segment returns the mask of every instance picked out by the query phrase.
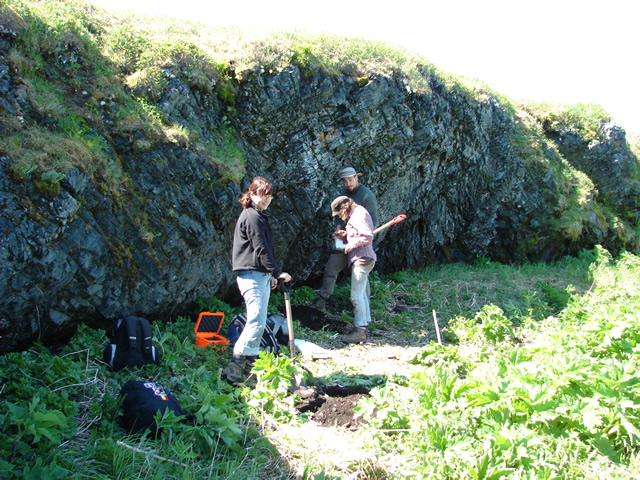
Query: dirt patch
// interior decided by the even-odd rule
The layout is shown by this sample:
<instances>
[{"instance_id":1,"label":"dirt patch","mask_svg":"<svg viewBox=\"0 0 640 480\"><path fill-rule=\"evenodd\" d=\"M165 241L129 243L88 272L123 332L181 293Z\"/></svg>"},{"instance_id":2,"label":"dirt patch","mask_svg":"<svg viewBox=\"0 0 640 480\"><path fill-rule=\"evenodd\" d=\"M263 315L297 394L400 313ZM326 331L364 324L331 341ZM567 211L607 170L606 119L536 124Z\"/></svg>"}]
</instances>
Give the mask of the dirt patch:
<instances>
[{"instance_id":1,"label":"dirt patch","mask_svg":"<svg viewBox=\"0 0 640 480\"><path fill-rule=\"evenodd\" d=\"M362 417L355 418L354 410L360 400L369 395L358 394L342 397L328 397L326 402L324 402L319 410L312 415L312 419L322 426L330 427L341 426L350 429L357 429L362 421Z\"/></svg>"},{"instance_id":2,"label":"dirt patch","mask_svg":"<svg viewBox=\"0 0 640 480\"><path fill-rule=\"evenodd\" d=\"M360 417L356 417L354 411L360 400L369 396L368 390L364 387L345 387L338 385L327 385L323 386L302 388L295 392L301 399L295 407L301 412L307 412L310 418L321 426L328 427L334 427L338 426L353 430L357 429L364 420Z\"/></svg>"},{"instance_id":3,"label":"dirt patch","mask_svg":"<svg viewBox=\"0 0 640 480\"><path fill-rule=\"evenodd\" d=\"M375 319L365 342L361 344L344 344L340 337L351 324L344 314L344 305L338 304L336 299L327 303L327 311L320 311L309 306L292 305L293 320L302 327L295 329L295 337L315 344L331 353L327 358L315 358L299 354L295 360L313 379L303 391L296 391L295 408L300 414L300 421L278 426L268 432L268 436L301 479L309 477L309 465L331 466L332 478L397 478L392 475L376 475L371 473L380 469L394 472L396 467L392 458L381 457L368 442L376 416L375 409L372 416L355 417L354 408L367 397L371 401L370 391L392 379L404 381L425 368L413 361L426 345L437 339L431 308L424 308L424 314L400 292L387 307L386 313ZM345 388L364 388L358 391L346 391ZM348 477L342 474L349 471Z\"/></svg>"},{"instance_id":4,"label":"dirt patch","mask_svg":"<svg viewBox=\"0 0 640 480\"><path fill-rule=\"evenodd\" d=\"M334 316L309 306L301 305L291 305L292 318L299 322L305 327L314 331L326 330L341 333L345 332L349 325L340 319ZM287 315L283 306L280 309L282 315Z\"/></svg>"},{"instance_id":5,"label":"dirt patch","mask_svg":"<svg viewBox=\"0 0 640 480\"><path fill-rule=\"evenodd\" d=\"M296 391L295 407L300 414L300 421L280 424L268 433L269 440L277 446L282 456L296 473L296 478L311 478L308 472L309 465L320 465L329 466L332 473L324 478L364 479L369 478L400 478L392 475L371 474L379 470L393 472L395 467L392 458L385 459L368 443L372 433L371 427L378 413L374 410L371 416L355 417L354 408L367 397L371 401L371 389L384 385L387 378L410 378L412 374L422 371L424 367L413 363L412 359L421 351L422 346L409 344L430 341L429 336L423 334L417 326L410 337L400 339L389 335L389 331L374 331L365 344L347 345L341 342L339 333L324 330L318 331L299 329L298 336L313 342L331 351L331 357L327 359L311 359L299 354L295 360L310 374L314 381L310 386L304 388L305 392Z\"/></svg>"}]
</instances>

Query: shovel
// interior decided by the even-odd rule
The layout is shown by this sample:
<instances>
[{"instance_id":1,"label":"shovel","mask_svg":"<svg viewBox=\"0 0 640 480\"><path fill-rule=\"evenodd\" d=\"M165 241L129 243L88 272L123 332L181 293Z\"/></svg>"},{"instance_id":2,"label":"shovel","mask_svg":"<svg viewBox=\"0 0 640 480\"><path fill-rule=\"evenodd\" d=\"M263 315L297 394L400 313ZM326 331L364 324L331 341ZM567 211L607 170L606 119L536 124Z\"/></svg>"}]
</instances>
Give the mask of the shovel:
<instances>
[{"instance_id":1,"label":"shovel","mask_svg":"<svg viewBox=\"0 0 640 480\"><path fill-rule=\"evenodd\" d=\"M380 226L376 228L373 232L374 235L387 228L406 219L406 214L402 214L395 217L391 220Z\"/></svg>"},{"instance_id":2,"label":"shovel","mask_svg":"<svg viewBox=\"0 0 640 480\"><path fill-rule=\"evenodd\" d=\"M291 359L293 360L295 355L295 345L293 329L292 311L291 307L289 291L291 282L285 282L281 279L278 279L278 290L282 291L284 295L287 324L288 336L290 352Z\"/></svg>"},{"instance_id":3,"label":"shovel","mask_svg":"<svg viewBox=\"0 0 640 480\"><path fill-rule=\"evenodd\" d=\"M373 230L373 234L375 235L381 231L389 227L406 219L406 214L400 214L389 221ZM329 253L344 253L344 243L343 239L339 238L335 238L335 248L329 250Z\"/></svg>"}]
</instances>

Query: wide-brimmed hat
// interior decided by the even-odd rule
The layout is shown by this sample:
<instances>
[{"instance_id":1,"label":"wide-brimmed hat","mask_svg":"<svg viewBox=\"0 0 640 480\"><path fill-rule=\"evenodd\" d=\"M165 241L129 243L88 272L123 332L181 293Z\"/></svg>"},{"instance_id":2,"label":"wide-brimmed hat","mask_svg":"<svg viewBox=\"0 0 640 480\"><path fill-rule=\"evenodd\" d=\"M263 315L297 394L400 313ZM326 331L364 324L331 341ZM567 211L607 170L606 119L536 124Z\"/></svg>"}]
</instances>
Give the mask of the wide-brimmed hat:
<instances>
[{"instance_id":1,"label":"wide-brimmed hat","mask_svg":"<svg viewBox=\"0 0 640 480\"><path fill-rule=\"evenodd\" d=\"M339 214L342 205L350 200L350 198L346 196L340 196L338 197L337 197L332 201L331 206L332 216L335 216Z\"/></svg>"},{"instance_id":2,"label":"wide-brimmed hat","mask_svg":"<svg viewBox=\"0 0 640 480\"><path fill-rule=\"evenodd\" d=\"M358 176L362 175L361 173L357 173L355 169L352 167L347 167L340 171L340 179L342 179L353 176L357 175Z\"/></svg>"}]
</instances>

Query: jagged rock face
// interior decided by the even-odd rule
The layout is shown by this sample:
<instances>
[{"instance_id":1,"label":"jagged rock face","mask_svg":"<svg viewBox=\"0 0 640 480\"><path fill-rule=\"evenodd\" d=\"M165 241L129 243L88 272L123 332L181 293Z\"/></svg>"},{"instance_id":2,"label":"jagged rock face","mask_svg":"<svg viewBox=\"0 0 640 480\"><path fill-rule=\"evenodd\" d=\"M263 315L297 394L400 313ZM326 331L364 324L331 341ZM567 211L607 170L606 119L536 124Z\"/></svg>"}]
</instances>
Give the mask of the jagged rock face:
<instances>
[{"instance_id":1,"label":"jagged rock face","mask_svg":"<svg viewBox=\"0 0 640 480\"><path fill-rule=\"evenodd\" d=\"M619 126L611 122L602 126L603 135L601 140L597 142L590 142L581 137L579 132L569 129L558 131L552 129L547 126L545 130L549 139L555 142L563 156L576 168L584 172L593 182L599 193L610 204L620 210L630 209L637 218L639 211L639 205L633 200L638 198L640 194L640 183L638 179L638 161L627 146L625 131Z\"/></svg>"},{"instance_id":2,"label":"jagged rock face","mask_svg":"<svg viewBox=\"0 0 640 480\"><path fill-rule=\"evenodd\" d=\"M423 94L413 93L402 78L379 76L362 85L352 76L303 75L293 67L275 76L254 76L240 84L232 124L247 160L247 174L241 184L216 185L217 172L196 149L177 145L160 145L143 152L133 146L134 139L113 135L108 139L133 185L116 198L104 195L80 169L67 172L60 194L48 201L27 182L16 183L7 176L8 156L0 156L0 229L0 352L20 348L39 337L50 341L71 332L78 323L112 319L124 308L156 320L192 313L196 299L213 295L230 301L238 300L230 258L232 232L241 208L237 200L255 174L272 179L278 192L268 212L276 239L276 251L281 267L292 275L296 286L315 281L322 276L331 227L329 203L342 189L336 174L346 165L362 172L361 181L378 195L380 223L404 212L408 219L380 234L376 240L379 272L413 268L436 262L471 261L480 254L501 261L548 260L573 252L553 232L548 221L555 209L554 186L544 171L531 167L516 154L509 139L515 125L498 100L489 96L480 103L445 87L434 75L424 72L431 91ZM174 78L159 104L170 120L187 125L200 118L203 137L221 121L223 109L211 98L204 98ZM30 108L21 83L0 64L0 101L4 112L29 118ZM595 239L587 235L570 248L590 247Z\"/></svg>"},{"instance_id":3,"label":"jagged rock face","mask_svg":"<svg viewBox=\"0 0 640 480\"><path fill-rule=\"evenodd\" d=\"M410 220L386 232L376 243L381 256L378 268L408 268L436 261L463 260L490 253L490 246L502 246L503 238L497 238L496 230L502 225L515 232L528 213L527 200L523 195L524 174L522 162L512 153L508 139L512 126L510 119L493 98L482 104L469 104L430 78L432 91L429 95L417 95L410 92L401 79L378 77L361 87L351 76L340 76L336 81L320 75L303 80L298 70L293 68L275 77L263 79L242 91L237 126L241 136L261 156L251 159L252 171L263 171L278 181L282 190L281 200L274 209L274 222L278 231L299 231L285 246L290 263L304 269L304 275L317 274L314 265L320 262L322 243L330 230L328 204L339 192L338 171L350 164L363 174L360 180L377 194L381 220L404 212ZM509 250L515 245L513 236L505 242ZM511 211L508 217L499 222L506 207ZM505 250L498 255L510 257Z\"/></svg>"}]
</instances>

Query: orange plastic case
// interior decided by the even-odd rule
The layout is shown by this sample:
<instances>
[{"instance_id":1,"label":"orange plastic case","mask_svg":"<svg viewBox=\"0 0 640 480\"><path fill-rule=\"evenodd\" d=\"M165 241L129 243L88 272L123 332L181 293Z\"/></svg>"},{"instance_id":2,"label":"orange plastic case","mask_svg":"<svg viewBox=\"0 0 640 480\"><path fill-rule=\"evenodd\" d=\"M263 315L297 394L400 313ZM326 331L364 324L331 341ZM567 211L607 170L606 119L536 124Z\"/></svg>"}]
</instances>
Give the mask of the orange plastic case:
<instances>
[{"instance_id":1,"label":"orange plastic case","mask_svg":"<svg viewBox=\"0 0 640 480\"><path fill-rule=\"evenodd\" d=\"M220 329L224 320L224 313L220 312L210 313L212 312L201 312L199 316L194 330L196 335L195 344L199 346L206 347L212 344L216 349L224 350L229 343L228 339L219 334Z\"/></svg>"}]
</instances>

